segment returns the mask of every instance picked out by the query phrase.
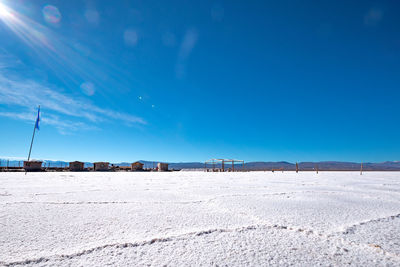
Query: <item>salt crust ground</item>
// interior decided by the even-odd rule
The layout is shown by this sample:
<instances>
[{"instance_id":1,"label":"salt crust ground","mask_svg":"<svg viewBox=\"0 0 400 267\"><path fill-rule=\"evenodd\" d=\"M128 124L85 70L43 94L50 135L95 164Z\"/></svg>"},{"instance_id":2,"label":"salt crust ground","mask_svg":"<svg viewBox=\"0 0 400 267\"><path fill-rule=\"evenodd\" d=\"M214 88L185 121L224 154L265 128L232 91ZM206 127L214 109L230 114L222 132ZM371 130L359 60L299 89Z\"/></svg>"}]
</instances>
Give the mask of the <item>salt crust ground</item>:
<instances>
[{"instance_id":1,"label":"salt crust ground","mask_svg":"<svg viewBox=\"0 0 400 267\"><path fill-rule=\"evenodd\" d=\"M0 173L0 265L11 266L29 265L50 266L103 266L107 264L115 266L166 265L174 266L221 265L238 266L283 265L306 266L320 265L327 266L340 266L349 264L357 266L400 266L400 172L368 172L361 175L356 172L286 173L270 172L228 173L175 172L170 173L27 173Z\"/></svg>"}]
</instances>

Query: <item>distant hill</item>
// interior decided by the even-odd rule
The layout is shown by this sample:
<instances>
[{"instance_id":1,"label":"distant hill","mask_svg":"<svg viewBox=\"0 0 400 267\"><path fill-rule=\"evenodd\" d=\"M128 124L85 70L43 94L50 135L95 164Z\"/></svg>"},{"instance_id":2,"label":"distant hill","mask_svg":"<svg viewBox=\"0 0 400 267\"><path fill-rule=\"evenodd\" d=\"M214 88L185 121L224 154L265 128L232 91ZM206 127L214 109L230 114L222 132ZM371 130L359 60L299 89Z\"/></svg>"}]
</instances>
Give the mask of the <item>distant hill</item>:
<instances>
[{"instance_id":1,"label":"distant hill","mask_svg":"<svg viewBox=\"0 0 400 267\"><path fill-rule=\"evenodd\" d=\"M245 169L250 170L265 170L280 169L282 168L286 170L295 170L295 164L283 161L279 161L281 162L251 162L245 163Z\"/></svg>"},{"instance_id":2,"label":"distant hill","mask_svg":"<svg viewBox=\"0 0 400 267\"><path fill-rule=\"evenodd\" d=\"M303 162L299 163L299 168L305 170L313 170L317 165L319 170L360 170L360 163L350 162L325 161L323 162ZM400 162L396 161L397 162L392 162L386 161L388 162L374 163L363 163L363 170L378 171L400 171Z\"/></svg>"},{"instance_id":3,"label":"distant hill","mask_svg":"<svg viewBox=\"0 0 400 267\"><path fill-rule=\"evenodd\" d=\"M350 170L356 171L360 170L360 163L352 162L328 161L324 161L320 162L299 162L299 169L310 171L318 167L319 170L324 171L332 170L339 171L344 170L352 171ZM274 169L295 170L296 168L295 163L285 162L286 161L274 162L265 162L261 161L259 162L247 162L244 166L246 170L270 170ZM385 161L387 162L373 163L363 163L363 170L368 171L400 171L400 161ZM177 170L184 169L200 169L204 168L204 163L200 162L181 162L177 163L171 162L169 165L169 169L173 169ZM18 167L23 165L23 160L14 160L0 159L0 166L4 167L8 165L10 167ZM44 165L52 167L63 167L68 166L68 162L62 161L44 160ZM138 160L144 164L144 168L152 168L157 166L158 161L152 161ZM131 163L127 162L122 162L118 163L110 163L119 166L130 166ZM242 169L242 164L235 164L234 169ZM93 163L89 162L85 162L85 167L92 167ZM231 168L232 164L225 164L226 169ZM207 164L208 168L212 168L212 164ZM216 164L215 167L220 168L221 164Z\"/></svg>"}]
</instances>

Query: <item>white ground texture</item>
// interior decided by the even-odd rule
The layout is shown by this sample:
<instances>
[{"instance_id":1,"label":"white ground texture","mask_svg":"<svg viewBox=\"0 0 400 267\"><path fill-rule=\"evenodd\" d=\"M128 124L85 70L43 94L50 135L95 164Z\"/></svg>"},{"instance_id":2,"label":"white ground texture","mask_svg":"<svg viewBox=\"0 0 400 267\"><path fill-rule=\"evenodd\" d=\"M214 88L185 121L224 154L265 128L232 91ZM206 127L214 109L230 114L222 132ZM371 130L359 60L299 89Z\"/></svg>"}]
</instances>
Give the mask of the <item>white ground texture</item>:
<instances>
[{"instance_id":1,"label":"white ground texture","mask_svg":"<svg viewBox=\"0 0 400 267\"><path fill-rule=\"evenodd\" d=\"M362 176L356 172L322 172L318 174L309 172L266 172L224 173L186 172L152 173L81 173L65 172L56 173L0 173L0 265L11 266L150 266L288 266L341 266L345 265L364 266L400 266L400 172L365 172Z\"/></svg>"}]
</instances>

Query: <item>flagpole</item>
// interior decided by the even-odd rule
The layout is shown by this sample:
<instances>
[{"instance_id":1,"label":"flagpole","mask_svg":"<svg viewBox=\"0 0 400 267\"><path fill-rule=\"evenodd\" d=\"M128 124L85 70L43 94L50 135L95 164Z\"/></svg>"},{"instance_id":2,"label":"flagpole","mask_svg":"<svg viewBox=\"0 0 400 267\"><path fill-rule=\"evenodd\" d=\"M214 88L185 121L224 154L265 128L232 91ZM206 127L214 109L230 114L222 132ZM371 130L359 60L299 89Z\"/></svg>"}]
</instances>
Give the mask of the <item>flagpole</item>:
<instances>
[{"instance_id":1,"label":"flagpole","mask_svg":"<svg viewBox=\"0 0 400 267\"><path fill-rule=\"evenodd\" d=\"M31 141L30 148L28 156L28 160L27 161L31 160L30 159L31 152L34 139L36 128L36 123L35 121L34 129ZM40 109L40 105L39 104L38 109Z\"/></svg>"},{"instance_id":2,"label":"flagpole","mask_svg":"<svg viewBox=\"0 0 400 267\"><path fill-rule=\"evenodd\" d=\"M34 138L35 134L36 127L34 127L34 129L31 141L30 148L27 161L31 160L30 159L31 152Z\"/></svg>"}]
</instances>

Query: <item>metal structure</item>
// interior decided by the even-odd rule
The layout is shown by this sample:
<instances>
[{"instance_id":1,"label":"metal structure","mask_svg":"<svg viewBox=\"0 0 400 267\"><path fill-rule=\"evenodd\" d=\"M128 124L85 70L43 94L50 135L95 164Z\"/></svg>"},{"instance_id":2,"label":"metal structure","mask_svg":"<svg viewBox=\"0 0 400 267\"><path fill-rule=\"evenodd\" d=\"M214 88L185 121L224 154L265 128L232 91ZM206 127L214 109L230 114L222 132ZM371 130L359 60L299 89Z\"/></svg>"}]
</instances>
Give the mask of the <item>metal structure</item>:
<instances>
[{"instance_id":1,"label":"metal structure","mask_svg":"<svg viewBox=\"0 0 400 267\"><path fill-rule=\"evenodd\" d=\"M234 165L236 164L234 163L242 163L242 170L244 170L244 160L226 159L212 159L205 161L204 167L205 171L208 171L208 165L212 164L212 171L220 171L224 172L225 170L225 163L232 164L232 168L231 171L235 171ZM218 168L218 165L221 164L221 168ZM217 165L217 169L216 167Z\"/></svg>"}]
</instances>

